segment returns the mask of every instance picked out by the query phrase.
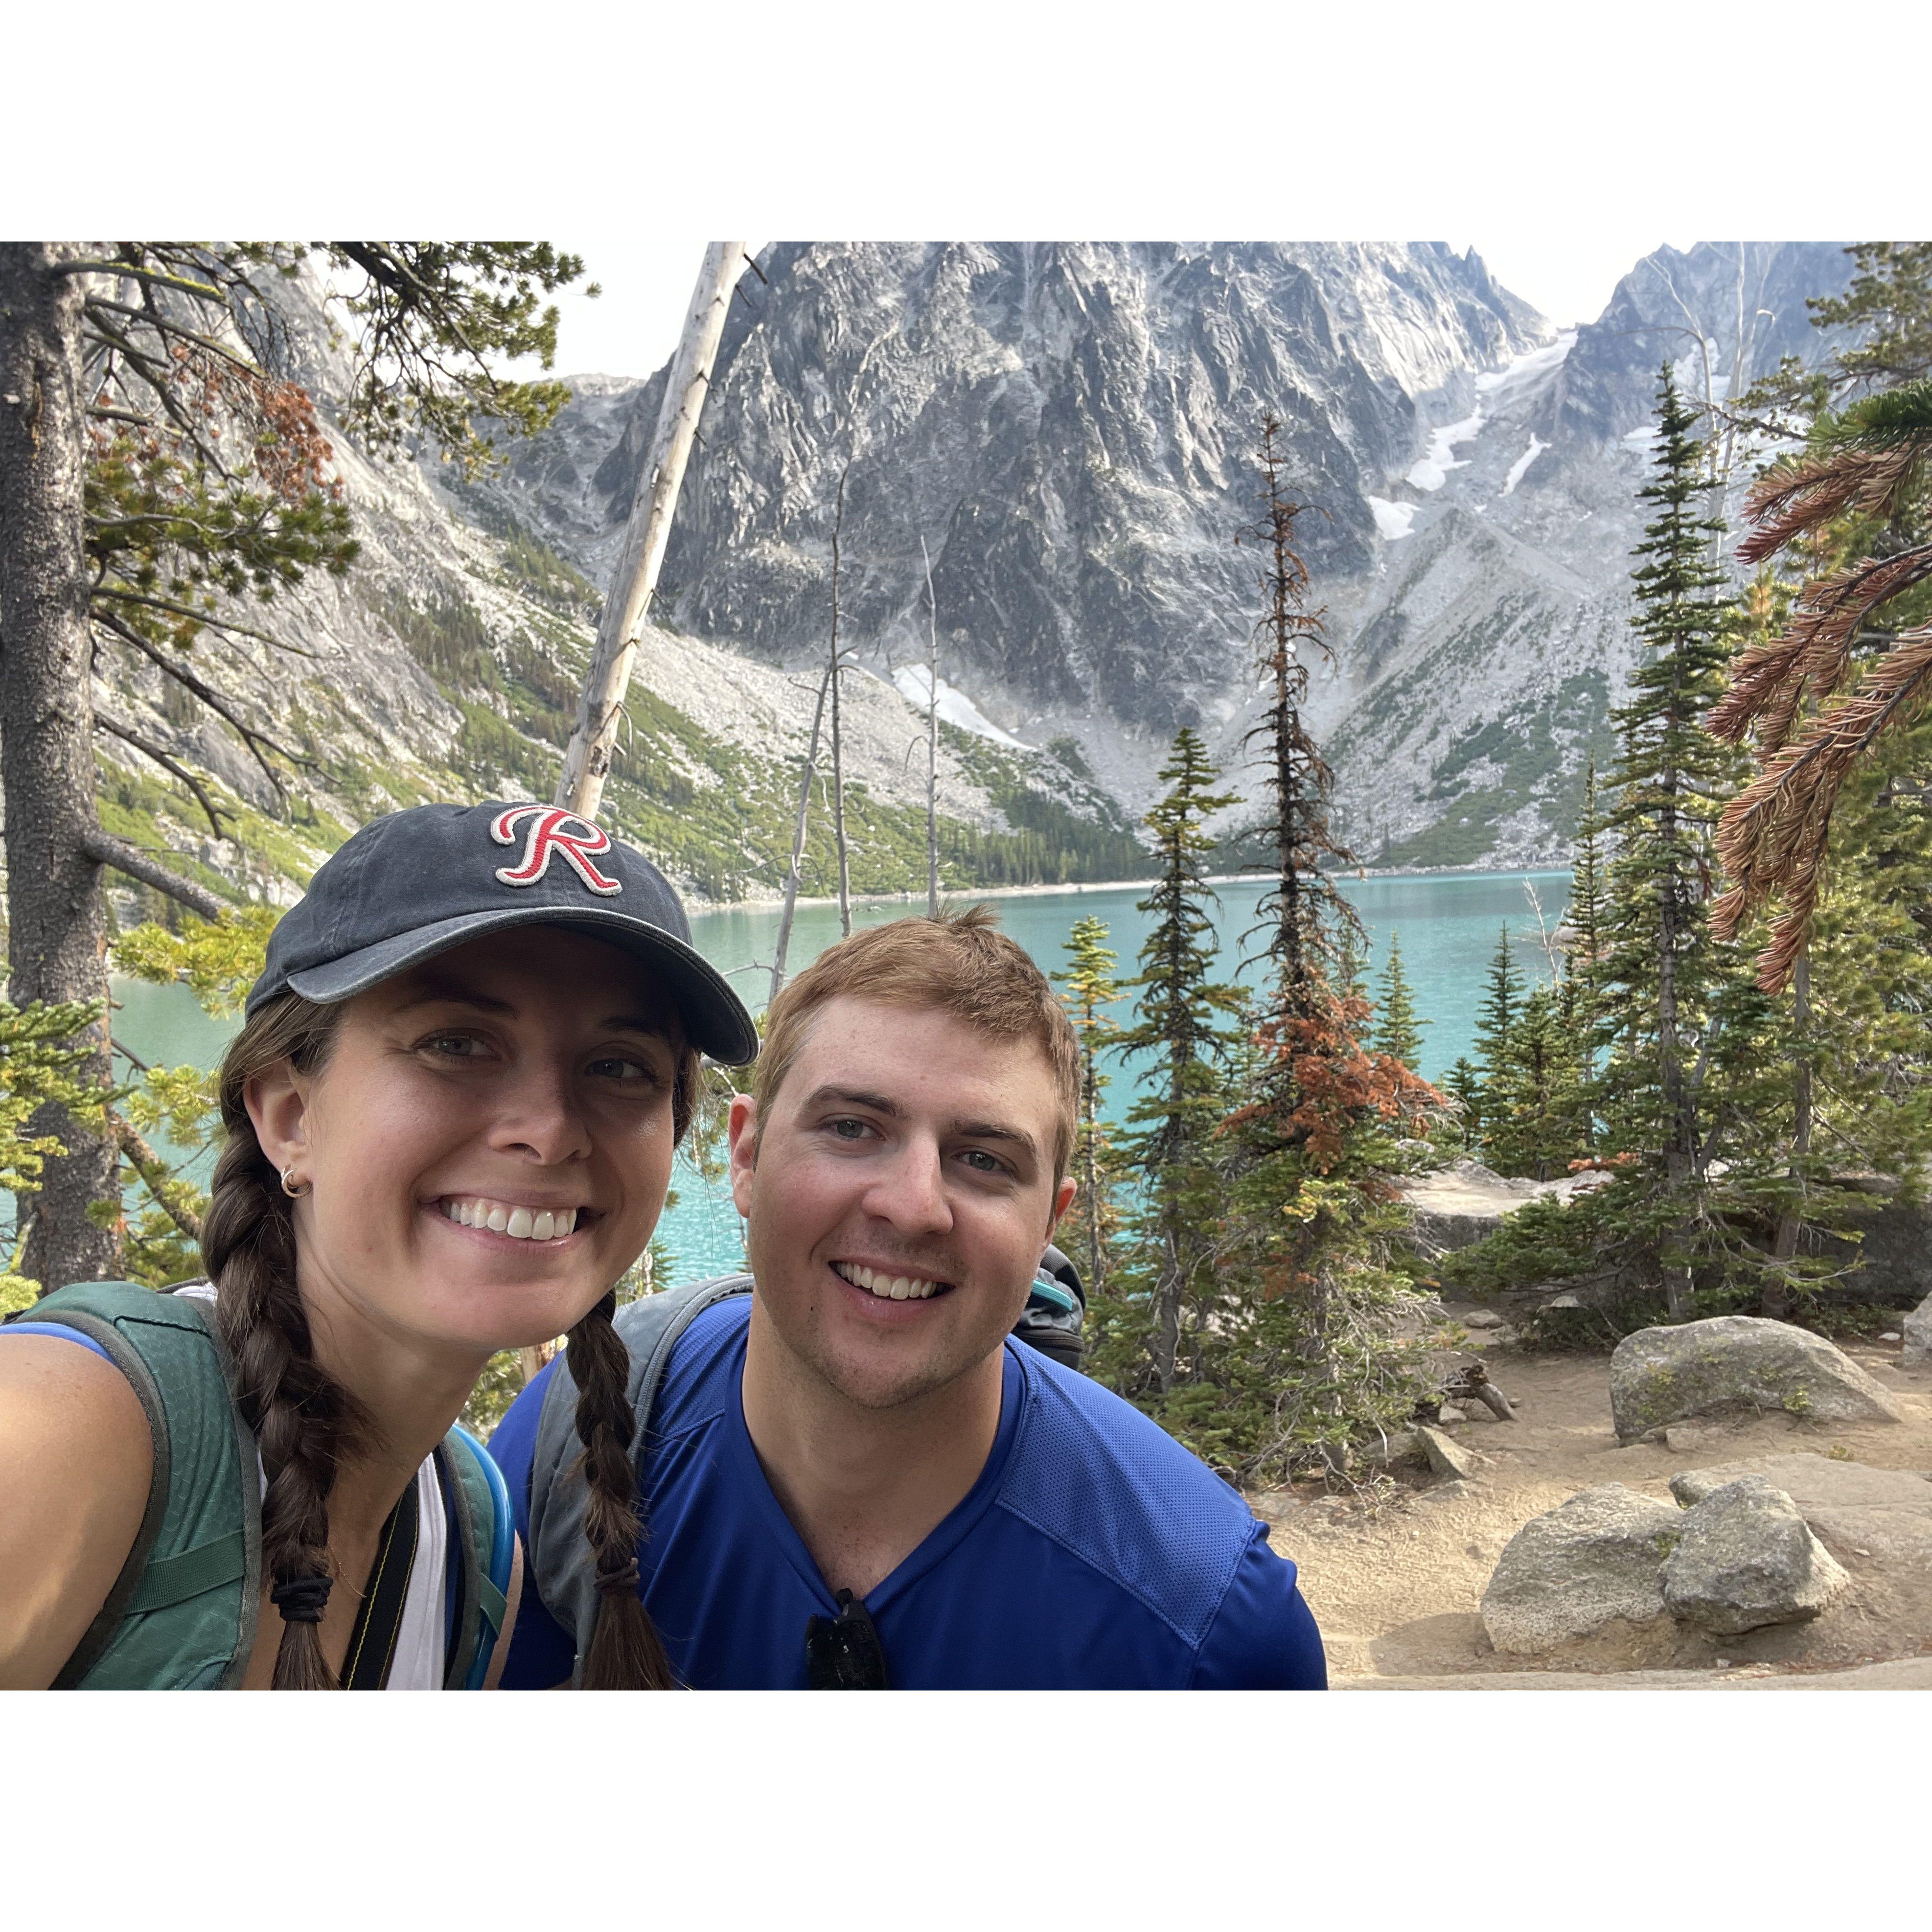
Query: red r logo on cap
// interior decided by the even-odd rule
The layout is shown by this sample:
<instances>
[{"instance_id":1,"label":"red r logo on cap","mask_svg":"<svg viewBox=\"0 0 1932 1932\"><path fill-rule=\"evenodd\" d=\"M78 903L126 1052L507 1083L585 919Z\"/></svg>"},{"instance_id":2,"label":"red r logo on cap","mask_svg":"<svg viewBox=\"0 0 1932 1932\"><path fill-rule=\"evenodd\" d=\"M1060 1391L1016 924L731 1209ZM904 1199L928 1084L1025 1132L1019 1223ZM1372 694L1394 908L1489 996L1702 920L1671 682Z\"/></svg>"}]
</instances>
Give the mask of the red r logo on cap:
<instances>
[{"instance_id":1,"label":"red r logo on cap","mask_svg":"<svg viewBox=\"0 0 1932 1932\"><path fill-rule=\"evenodd\" d=\"M592 862L592 858L612 849L608 834L586 820L561 808L532 805L514 806L497 815L491 826L492 838L501 846L515 843L517 826L527 818L530 822L520 862L496 869L494 877L506 885L518 887L534 886L544 877L553 853L561 854L591 892L610 896L622 891L621 882L605 874Z\"/></svg>"}]
</instances>

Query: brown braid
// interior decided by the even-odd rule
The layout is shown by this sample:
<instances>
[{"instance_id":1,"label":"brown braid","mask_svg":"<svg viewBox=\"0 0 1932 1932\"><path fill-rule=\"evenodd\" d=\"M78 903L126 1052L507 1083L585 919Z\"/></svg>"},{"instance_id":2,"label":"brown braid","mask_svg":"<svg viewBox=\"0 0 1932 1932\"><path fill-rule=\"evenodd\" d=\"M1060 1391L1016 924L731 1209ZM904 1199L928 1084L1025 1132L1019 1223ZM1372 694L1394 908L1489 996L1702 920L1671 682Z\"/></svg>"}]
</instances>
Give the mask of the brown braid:
<instances>
[{"instance_id":1,"label":"brown braid","mask_svg":"<svg viewBox=\"0 0 1932 1932\"><path fill-rule=\"evenodd\" d=\"M264 1572L273 1586L334 1574L328 1550L327 1502L340 1460L367 1436L368 1420L358 1403L316 1364L297 1282L296 1243L290 1203L258 1142L244 1098L248 1082L285 1060L306 1074L321 1066L333 1042L342 1009L316 1006L290 992L265 1005L232 1041L221 1065L220 1100L226 1138L215 1170L202 1240L205 1266L218 1289L216 1322L236 1363L239 1405L258 1442L267 1481L261 1517ZM275 1690L338 1688L322 1648L317 1623L284 1619L272 1682Z\"/></svg>"},{"instance_id":2,"label":"brown braid","mask_svg":"<svg viewBox=\"0 0 1932 1932\"><path fill-rule=\"evenodd\" d=\"M579 1392L575 1420L582 1452L577 1466L586 1478L586 1535L595 1559L598 1584L592 1630L578 1680L584 1689L671 1689L676 1684L664 1647L638 1593L637 1551L644 1531L637 1503L631 1446L636 1419L627 1394L629 1354L613 1326L615 1292L608 1295L568 1332L568 1364ZM698 1106L700 1062L694 1052L682 1055L673 1091L674 1136L681 1142Z\"/></svg>"}]
</instances>

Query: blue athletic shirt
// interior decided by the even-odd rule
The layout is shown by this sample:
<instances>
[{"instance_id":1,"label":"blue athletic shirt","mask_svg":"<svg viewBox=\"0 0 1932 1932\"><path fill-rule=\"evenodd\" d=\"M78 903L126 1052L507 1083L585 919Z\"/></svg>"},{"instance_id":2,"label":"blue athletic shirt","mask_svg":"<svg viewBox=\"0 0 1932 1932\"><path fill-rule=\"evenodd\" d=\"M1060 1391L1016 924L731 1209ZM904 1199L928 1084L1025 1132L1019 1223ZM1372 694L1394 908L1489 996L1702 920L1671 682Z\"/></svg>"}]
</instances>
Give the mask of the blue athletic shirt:
<instances>
[{"instance_id":1,"label":"blue athletic shirt","mask_svg":"<svg viewBox=\"0 0 1932 1932\"><path fill-rule=\"evenodd\" d=\"M906 1689L1326 1688L1324 1651L1295 1575L1237 1492L1128 1402L1010 1337L1005 1344L1000 1424L985 1468L964 1500L864 1600L880 1636L892 1687ZM837 1615L835 1598L768 1484L745 1425L740 1394L751 1298L742 1295L705 1310L676 1344L656 1399L644 1478L647 1530L638 1551L642 1596L680 1681L697 1689L803 1689L807 1619ZM505 1688L549 1688L571 1676L575 1647L527 1580L502 1684ZM534 1443L549 1367L514 1402L488 1445L506 1474L525 1541Z\"/></svg>"}]
</instances>

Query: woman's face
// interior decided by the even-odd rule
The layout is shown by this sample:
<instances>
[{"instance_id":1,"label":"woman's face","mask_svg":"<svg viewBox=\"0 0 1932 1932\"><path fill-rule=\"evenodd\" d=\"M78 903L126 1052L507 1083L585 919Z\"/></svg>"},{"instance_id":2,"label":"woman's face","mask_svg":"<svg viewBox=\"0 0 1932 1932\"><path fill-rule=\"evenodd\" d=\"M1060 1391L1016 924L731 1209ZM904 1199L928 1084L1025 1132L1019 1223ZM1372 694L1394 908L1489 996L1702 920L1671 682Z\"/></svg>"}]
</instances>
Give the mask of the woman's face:
<instances>
[{"instance_id":1,"label":"woman's face","mask_svg":"<svg viewBox=\"0 0 1932 1932\"><path fill-rule=\"evenodd\" d=\"M300 1283L312 1316L340 1348L354 1348L356 1334L435 1352L488 1353L547 1340L566 1331L594 1305L646 1247L665 1200L674 1156L673 1089L685 1042L676 1010L646 966L616 948L565 929L532 926L482 938L442 955L347 1002L332 1054L311 1076L284 1067L250 1083L247 1102L266 1154L310 1187L294 1204Z\"/></svg>"}]
</instances>

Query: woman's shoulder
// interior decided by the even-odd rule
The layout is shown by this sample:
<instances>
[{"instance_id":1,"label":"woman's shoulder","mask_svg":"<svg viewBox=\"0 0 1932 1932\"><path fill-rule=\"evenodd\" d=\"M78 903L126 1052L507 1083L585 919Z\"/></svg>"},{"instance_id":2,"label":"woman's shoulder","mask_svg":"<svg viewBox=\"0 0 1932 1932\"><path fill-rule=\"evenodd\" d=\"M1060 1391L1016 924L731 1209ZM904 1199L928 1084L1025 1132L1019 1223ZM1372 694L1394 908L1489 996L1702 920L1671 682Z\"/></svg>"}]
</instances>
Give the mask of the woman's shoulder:
<instances>
[{"instance_id":1,"label":"woman's shoulder","mask_svg":"<svg viewBox=\"0 0 1932 1932\"><path fill-rule=\"evenodd\" d=\"M53 1335L22 1332L0 1340L0 1683L16 1686L50 1684L100 1610L128 1557L146 1511L153 1472L152 1440L146 1412L124 1373L100 1354Z\"/></svg>"}]
</instances>

